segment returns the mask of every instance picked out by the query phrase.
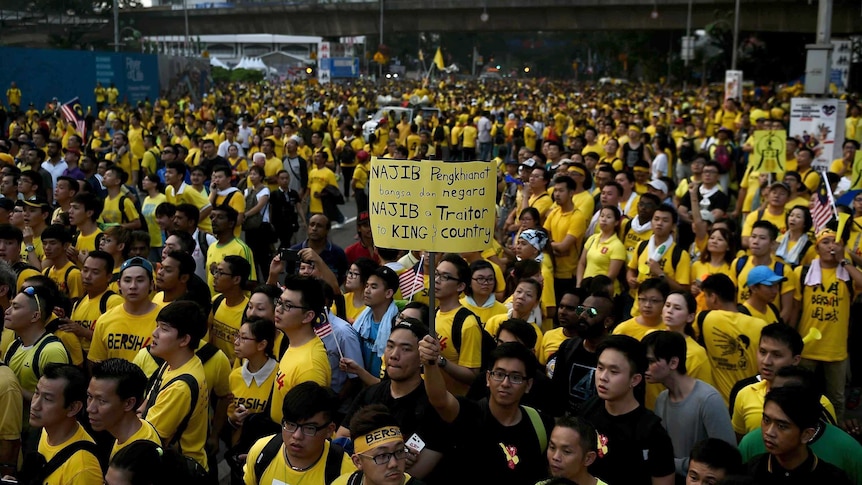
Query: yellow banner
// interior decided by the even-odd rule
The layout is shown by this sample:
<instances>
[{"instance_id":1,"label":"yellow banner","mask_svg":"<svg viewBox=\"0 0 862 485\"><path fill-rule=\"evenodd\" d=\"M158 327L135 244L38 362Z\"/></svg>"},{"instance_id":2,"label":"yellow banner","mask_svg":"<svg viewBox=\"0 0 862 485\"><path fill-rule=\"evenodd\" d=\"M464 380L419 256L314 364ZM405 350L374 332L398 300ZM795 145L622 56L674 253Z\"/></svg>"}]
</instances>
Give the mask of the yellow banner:
<instances>
[{"instance_id":1,"label":"yellow banner","mask_svg":"<svg viewBox=\"0 0 862 485\"><path fill-rule=\"evenodd\" d=\"M858 190L862 189L862 150L856 150L855 157L852 166L851 190Z\"/></svg>"},{"instance_id":2,"label":"yellow banner","mask_svg":"<svg viewBox=\"0 0 862 485\"><path fill-rule=\"evenodd\" d=\"M369 211L375 245L388 248L442 252L461 252L483 250L489 247L494 236L496 175L493 165L487 162L447 162L426 160L420 161L381 159L373 156L369 181Z\"/></svg>"},{"instance_id":3,"label":"yellow banner","mask_svg":"<svg viewBox=\"0 0 862 485\"><path fill-rule=\"evenodd\" d=\"M785 130L759 130L754 132L753 137L753 143L754 149L749 158L749 165L754 167L754 170L763 173L781 173L785 172L786 162L786 140L787 136Z\"/></svg>"}]
</instances>

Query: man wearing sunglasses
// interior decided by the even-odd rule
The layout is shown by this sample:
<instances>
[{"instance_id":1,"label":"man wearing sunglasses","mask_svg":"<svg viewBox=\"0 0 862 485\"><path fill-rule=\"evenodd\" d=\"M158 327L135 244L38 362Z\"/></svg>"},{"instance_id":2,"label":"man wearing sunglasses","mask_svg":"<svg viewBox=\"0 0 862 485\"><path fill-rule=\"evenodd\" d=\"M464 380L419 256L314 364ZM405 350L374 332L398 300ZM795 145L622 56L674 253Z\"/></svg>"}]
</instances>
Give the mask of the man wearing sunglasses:
<instances>
[{"instance_id":1,"label":"man wearing sunglasses","mask_svg":"<svg viewBox=\"0 0 862 485\"><path fill-rule=\"evenodd\" d=\"M552 418L521 404L522 398L531 389L537 362L534 355L522 344L515 342L500 344L490 355L490 365L485 382L490 389L490 399L479 402L456 396L447 390L438 362L441 346L439 340L427 335L419 344L421 360L425 365L425 386L429 401L444 422L451 423L453 450L450 464L460 475L459 483L534 483L546 476L547 464L545 454L548 438L554 425Z\"/></svg>"},{"instance_id":2,"label":"man wearing sunglasses","mask_svg":"<svg viewBox=\"0 0 862 485\"><path fill-rule=\"evenodd\" d=\"M355 451L351 458L358 471L343 475L336 480L332 485L418 485L420 482L404 472L410 452L405 443L405 439L395 417L389 413L385 406L377 404L361 408L351 420L351 437Z\"/></svg>"},{"instance_id":3,"label":"man wearing sunglasses","mask_svg":"<svg viewBox=\"0 0 862 485\"><path fill-rule=\"evenodd\" d=\"M352 473L356 468L350 458L340 446L333 444L327 439L335 431L335 424L332 420L338 405L337 398L332 390L313 382L303 382L290 389L280 404L279 414L283 416L279 421L282 431L274 436L261 438L250 448L244 469L244 481L246 485L268 484L273 483L320 485L333 483L338 477L346 473Z\"/></svg>"},{"instance_id":4,"label":"man wearing sunglasses","mask_svg":"<svg viewBox=\"0 0 862 485\"><path fill-rule=\"evenodd\" d=\"M593 295L586 298L581 305L577 305L578 296L570 291L562 295L558 310L558 318L562 332L569 338L560 345L555 357L548 361L547 369L552 381L552 385L557 396L566 396L565 402L558 400L560 407L554 414L562 414L566 411L576 416L580 408L587 400L595 395L594 375L597 362L596 348L609 333L609 329L614 325L612 300L606 295Z\"/></svg>"}]
</instances>

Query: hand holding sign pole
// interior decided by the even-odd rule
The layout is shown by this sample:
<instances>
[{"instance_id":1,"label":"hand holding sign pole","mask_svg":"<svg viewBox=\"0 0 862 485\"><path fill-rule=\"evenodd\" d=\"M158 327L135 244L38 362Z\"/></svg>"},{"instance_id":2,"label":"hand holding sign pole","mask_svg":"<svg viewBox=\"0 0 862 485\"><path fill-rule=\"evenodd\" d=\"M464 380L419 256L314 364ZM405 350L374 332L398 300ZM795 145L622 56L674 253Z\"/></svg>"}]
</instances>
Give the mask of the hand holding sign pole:
<instances>
[{"instance_id":1,"label":"hand holding sign pole","mask_svg":"<svg viewBox=\"0 0 862 485\"><path fill-rule=\"evenodd\" d=\"M429 252L429 307L433 310L435 306L434 279L435 252L456 252L481 251L491 246L494 234L496 175L493 165L486 162L447 162L427 160L420 161L380 159L373 157L371 163L371 171L369 177L369 215L375 242L377 246ZM434 311L432 311L429 328L434 335Z\"/></svg>"}]
</instances>

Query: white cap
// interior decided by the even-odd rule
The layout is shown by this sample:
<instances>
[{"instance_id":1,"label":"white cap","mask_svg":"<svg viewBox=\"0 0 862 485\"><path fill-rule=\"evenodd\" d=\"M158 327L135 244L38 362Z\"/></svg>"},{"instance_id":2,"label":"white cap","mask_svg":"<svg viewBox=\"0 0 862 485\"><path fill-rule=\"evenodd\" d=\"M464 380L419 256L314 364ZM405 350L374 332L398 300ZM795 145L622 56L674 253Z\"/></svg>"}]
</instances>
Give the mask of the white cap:
<instances>
[{"instance_id":1,"label":"white cap","mask_svg":"<svg viewBox=\"0 0 862 485\"><path fill-rule=\"evenodd\" d=\"M652 179L647 185L663 193L668 193L668 188L667 184L663 181L655 179Z\"/></svg>"}]
</instances>

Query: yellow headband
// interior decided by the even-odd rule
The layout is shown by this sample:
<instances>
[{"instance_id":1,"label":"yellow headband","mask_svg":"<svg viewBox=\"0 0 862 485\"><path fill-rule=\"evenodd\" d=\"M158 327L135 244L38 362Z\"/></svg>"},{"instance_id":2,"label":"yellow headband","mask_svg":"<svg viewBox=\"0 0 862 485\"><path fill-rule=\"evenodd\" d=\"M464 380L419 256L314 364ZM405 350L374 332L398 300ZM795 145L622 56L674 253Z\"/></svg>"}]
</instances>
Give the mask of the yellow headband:
<instances>
[{"instance_id":1,"label":"yellow headband","mask_svg":"<svg viewBox=\"0 0 862 485\"><path fill-rule=\"evenodd\" d=\"M825 238L829 237L836 238L836 232L830 229L824 229L817 233L816 238L816 244L818 244L822 242Z\"/></svg>"},{"instance_id":2,"label":"yellow headband","mask_svg":"<svg viewBox=\"0 0 862 485\"><path fill-rule=\"evenodd\" d=\"M354 449L356 454L362 454L374 448L384 445L397 442L403 443L403 437L400 428L396 426L391 426L377 429L368 433L354 441Z\"/></svg>"},{"instance_id":3,"label":"yellow headband","mask_svg":"<svg viewBox=\"0 0 862 485\"><path fill-rule=\"evenodd\" d=\"M640 167L634 167L633 170L633 172L649 172L649 170L648 168Z\"/></svg>"},{"instance_id":4,"label":"yellow headband","mask_svg":"<svg viewBox=\"0 0 862 485\"><path fill-rule=\"evenodd\" d=\"M586 172L582 167L576 166L570 166L567 171L580 173L582 176L586 176Z\"/></svg>"}]
</instances>

